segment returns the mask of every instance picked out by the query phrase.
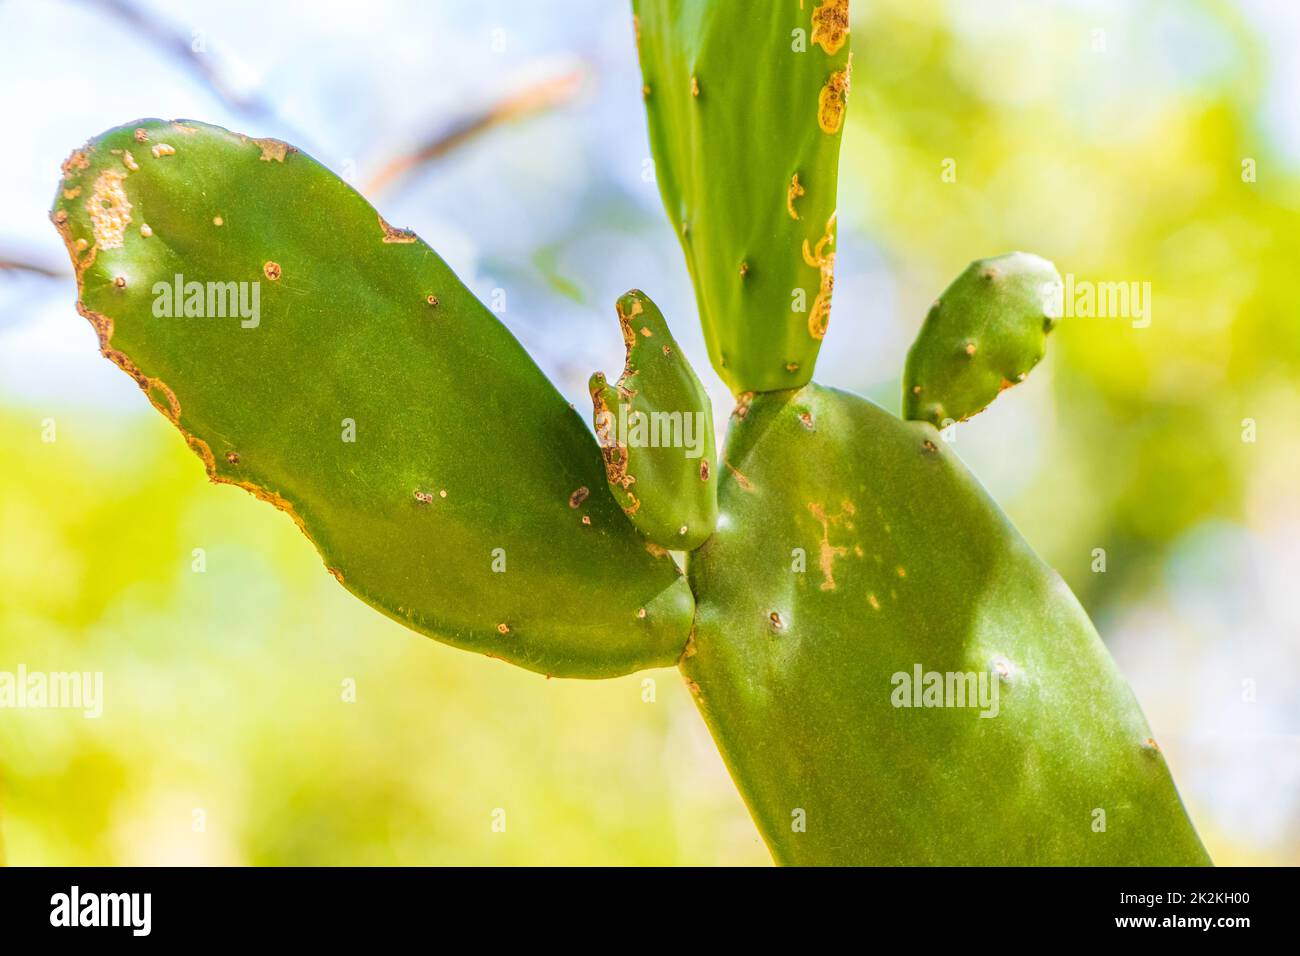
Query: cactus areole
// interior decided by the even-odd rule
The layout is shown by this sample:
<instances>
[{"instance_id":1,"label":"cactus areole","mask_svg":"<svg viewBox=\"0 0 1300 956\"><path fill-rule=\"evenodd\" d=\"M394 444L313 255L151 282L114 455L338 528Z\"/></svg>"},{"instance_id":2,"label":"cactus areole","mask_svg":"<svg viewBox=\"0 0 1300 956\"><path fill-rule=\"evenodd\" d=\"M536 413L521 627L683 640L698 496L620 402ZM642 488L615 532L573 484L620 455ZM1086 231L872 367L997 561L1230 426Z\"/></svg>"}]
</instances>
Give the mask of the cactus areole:
<instances>
[{"instance_id":1,"label":"cactus areole","mask_svg":"<svg viewBox=\"0 0 1300 956\"><path fill-rule=\"evenodd\" d=\"M973 262L934 303L907 360L902 419L856 396L810 383L832 310L838 153L853 76L847 0L770 4L741 0L633 0L645 104L661 193L693 279L711 364L738 396L720 455L704 388L650 297L634 289L615 303L626 352L618 380L592 375L590 430L502 325L413 232L391 225L346 183L293 146L191 121L138 120L97 136L67 159L51 215L75 266L79 312L93 324L103 354L130 375L201 459L213 481L238 485L287 513L315 545L331 575L358 597L420 633L549 675L594 678L677 665L776 861L803 864L1208 864L1143 714L1079 604L939 437L936 426L973 416L1042 359L1060 284L1053 264L1022 252Z\"/></svg>"}]
</instances>

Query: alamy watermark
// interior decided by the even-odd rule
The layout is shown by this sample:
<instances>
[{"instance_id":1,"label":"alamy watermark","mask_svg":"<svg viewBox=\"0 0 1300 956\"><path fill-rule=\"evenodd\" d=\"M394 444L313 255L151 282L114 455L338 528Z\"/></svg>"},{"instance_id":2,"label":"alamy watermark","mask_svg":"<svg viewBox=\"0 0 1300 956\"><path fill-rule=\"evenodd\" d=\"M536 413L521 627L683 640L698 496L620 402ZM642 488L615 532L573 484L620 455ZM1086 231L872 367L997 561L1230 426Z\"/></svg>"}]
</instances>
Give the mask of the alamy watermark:
<instances>
[{"instance_id":1,"label":"alamy watermark","mask_svg":"<svg viewBox=\"0 0 1300 956\"><path fill-rule=\"evenodd\" d=\"M682 448L687 459L695 459L703 456L707 430L706 412L700 411L689 412L673 411L661 411L647 412L632 409L626 404L619 402L617 416L606 408L599 411L595 420L596 432L602 446L623 445L633 448Z\"/></svg>"},{"instance_id":2,"label":"alamy watermark","mask_svg":"<svg viewBox=\"0 0 1300 956\"><path fill-rule=\"evenodd\" d=\"M1129 319L1132 328L1148 328L1152 320L1152 294L1150 281L1109 281L1097 282L1077 279L1073 273L1066 273L1063 285L1057 287L1054 316L1069 318L1108 318Z\"/></svg>"},{"instance_id":3,"label":"alamy watermark","mask_svg":"<svg viewBox=\"0 0 1300 956\"><path fill-rule=\"evenodd\" d=\"M20 663L15 671L0 671L0 708L37 709L79 709L87 719L97 719L103 715L103 672L29 671L25 664Z\"/></svg>"},{"instance_id":4,"label":"alamy watermark","mask_svg":"<svg viewBox=\"0 0 1300 956\"><path fill-rule=\"evenodd\" d=\"M219 318L238 317L242 328L257 328L260 323L260 281L201 282L185 280L183 274L176 274L172 282L158 281L152 287L154 301L152 310L155 317Z\"/></svg>"},{"instance_id":5,"label":"alamy watermark","mask_svg":"<svg viewBox=\"0 0 1300 956\"><path fill-rule=\"evenodd\" d=\"M152 893L146 892L98 893L81 891L79 885L73 885L67 893L55 893L50 899L51 910L49 920L51 927L118 927L130 929L135 937L149 936L151 932Z\"/></svg>"},{"instance_id":6,"label":"alamy watermark","mask_svg":"<svg viewBox=\"0 0 1300 956\"><path fill-rule=\"evenodd\" d=\"M1003 676L998 670L973 672L951 672L925 671L921 663L915 663L911 673L904 671L895 672L891 678L891 703L896 708L967 708L978 709L980 718L994 718L999 712L1000 682Z\"/></svg>"}]
</instances>

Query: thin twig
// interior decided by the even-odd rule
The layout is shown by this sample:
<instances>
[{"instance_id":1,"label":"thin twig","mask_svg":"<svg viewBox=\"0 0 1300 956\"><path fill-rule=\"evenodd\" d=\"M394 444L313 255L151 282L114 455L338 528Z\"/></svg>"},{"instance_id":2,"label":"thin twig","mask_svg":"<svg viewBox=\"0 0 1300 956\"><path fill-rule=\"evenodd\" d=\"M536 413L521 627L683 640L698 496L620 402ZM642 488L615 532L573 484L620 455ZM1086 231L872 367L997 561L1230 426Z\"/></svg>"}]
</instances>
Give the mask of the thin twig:
<instances>
[{"instance_id":1,"label":"thin twig","mask_svg":"<svg viewBox=\"0 0 1300 956\"><path fill-rule=\"evenodd\" d=\"M246 115L275 118L276 113L269 103L254 93L242 93L232 87L208 55L194 50L192 40L128 0L86 0L137 31L146 40L182 64L200 79L207 88L230 107Z\"/></svg>"},{"instance_id":2,"label":"thin twig","mask_svg":"<svg viewBox=\"0 0 1300 956\"><path fill-rule=\"evenodd\" d=\"M585 77L585 70L578 68L544 80L506 97L484 110L459 118L415 150L391 159L371 179L364 190L372 197L385 190L420 167L444 156L460 145L496 126L548 111L570 101L579 90Z\"/></svg>"},{"instance_id":3,"label":"thin twig","mask_svg":"<svg viewBox=\"0 0 1300 956\"><path fill-rule=\"evenodd\" d=\"M59 278L67 273L40 263L0 256L0 272L21 272L33 274L49 278Z\"/></svg>"}]
</instances>

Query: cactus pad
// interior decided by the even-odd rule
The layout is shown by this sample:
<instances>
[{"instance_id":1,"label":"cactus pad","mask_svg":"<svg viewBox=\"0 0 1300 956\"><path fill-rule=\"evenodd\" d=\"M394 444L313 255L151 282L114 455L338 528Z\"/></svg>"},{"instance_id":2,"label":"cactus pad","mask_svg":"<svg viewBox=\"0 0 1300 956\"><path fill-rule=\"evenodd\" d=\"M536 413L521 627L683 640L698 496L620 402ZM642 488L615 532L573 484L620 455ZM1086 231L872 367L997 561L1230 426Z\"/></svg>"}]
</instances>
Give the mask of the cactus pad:
<instances>
[{"instance_id":1,"label":"cactus pad","mask_svg":"<svg viewBox=\"0 0 1300 956\"><path fill-rule=\"evenodd\" d=\"M711 362L734 393L799 387L810 380L829 318L833 280L838 157L851 74L847 0L810 0L804 5L733 0L633 0L644 95L660 191L670 219L679 236L694 283Z\"/></svg>"},{"instance_id":2,"label":"cactus pad","mask_svg":"<svg viewBox=\"0 0 1300 956\"><path fill-rule=\"evenodd\" d=\"M1077 601L1058 575L1043 565L929 424L902 421L857 396L812 385L800 391L757 395L737 409L724 451L718 532L688 559L688 573L698 601L696 629L681 669L777 862L817 864L1200 864L1208 862L1141 711ZM947 687L948 674L974 675L965 706ZM921 671L945 676L938 694ZM982 680L988 707L977 700Z\"/></svg>"},{"instance_id":3,"label":"cactus pad","mask_svg":"<svg viewBox=\"0 0 1300 956\"><path fill-rule=\"evenodd\" d=\"M103 353L134 378L159 410L181 430L214 481L239 485L288 513L314 543L332 574L366 602L422 633L548 674L595 678L675 662L690 633L693 600L671 557L648 549L607 491L599 450L583 423L500 322L472 296L435 252L407 230L391 227L355 191L309 157L278 141L250 139L207 124L147 120L109 131L69 157L52 216L69 249L78 280L80 312L94 324Z\"/></svg>"},{"instance_id":4,"label":"cactus pad","mask_svg":"<svg viewBox=\"0 0 1300 956\"><path fill-rule=\"evenodd\" d=\"M1003 390L1024 380L1045 353L1047 337L1061 316L1061 279L1052 263L1035 255L1018 252L972 262L933 304L908 355L904 378L904 419L927 421L936 426L965 420L983 410Z\"/></svg>"},{"instance_id":5,"label":"cactus pad","mask_svg":"<svg viewBox=\"0 0 1300 956\"><path fill-rule=\"evenodd\" d=\"M590 381L596 435L604 456L609 489L633 524L654 544L673 550L692 550L712 534L716 521L716 448L711 403L692 367L672 336L659 308L641 292L633 289L615 304L626 349L626 365L616 385L609 385L603 373L595 372Z\"/></svg>"}]
</instances>

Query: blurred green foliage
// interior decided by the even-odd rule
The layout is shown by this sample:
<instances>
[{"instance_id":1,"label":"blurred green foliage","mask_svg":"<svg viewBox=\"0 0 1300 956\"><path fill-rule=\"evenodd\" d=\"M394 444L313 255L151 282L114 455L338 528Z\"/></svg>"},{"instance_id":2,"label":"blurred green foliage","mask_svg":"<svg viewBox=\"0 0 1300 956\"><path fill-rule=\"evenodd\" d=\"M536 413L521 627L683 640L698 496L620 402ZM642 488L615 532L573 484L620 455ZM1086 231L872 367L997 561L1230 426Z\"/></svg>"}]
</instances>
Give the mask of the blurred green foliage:
<instances>
[{"instance_id":1,"label":"blurred green foliage","mask_svg":"<svg viewBox=\"0 0 1300 956\"><path fill-rule=\"evenodd\" d=\"M0 577L0 656L4 669L103 670L105 707L99 720L68 710L8 710L0 721L0 754L8 858L11 863L500 864L636 864L762 862L767 858L674 669L656 670L613 681L553 681L416 636L362 605L339 588L293 523L235 488L209 486L199 463L177 435L151 418L124 425L82 409L54 417L57 441L42 442L43 421L6 415L0 422L7 463L0 473ZM505 832L492 830L496 809L505 809ZM203 548L204 572L194 571L194 548ZM347 681L355 682L355 702L346 702Z\"/></svg>"},{"instance_id":2,"label":"blurred green foliage","mask_svg":"<svg viewBox=\"0 0 1300 956\"><path fill-rule=\"evenodd\" d=\"M1032 461L1038 471L1017 497L1002 501L1046 560L1058 567L1087 607L1099 610L1116 597L1107 590L1141 584L1177 537L1209 517L1238 518L1254 449L1242 444L1242 419L1254 418L1261 432L1287 432L1300 409L1300 299L1293 288L1300 192L1295 158L1282 155L1259 122L1268 62L1260 39L1229 3L1150 4L1107 9L1105 16L1066 4L1011 4L986 17L981 4L859 4L855 24L855 73L842 184L856 183L850 215L881 244L895 274L906 278L898 317L910 335L950 276L975 257L1017 249L1039 253L1081 280L1150 282L1153 306L1150 327L1136 328L1126 319L1066 318L1049 349L1055 417ZM878 320L869 307L837 299L835 323ZM1109 574L1090 573L1092 547L1107 547ZM941 162L955 159L957 182L942 181ZM1254 160L1256 182L1243 182L1243 161ZM1001 401L1030 400L1018 390ZM1180 44L1189 62L1175 64Z\"/></svg>"}]
</instances>

